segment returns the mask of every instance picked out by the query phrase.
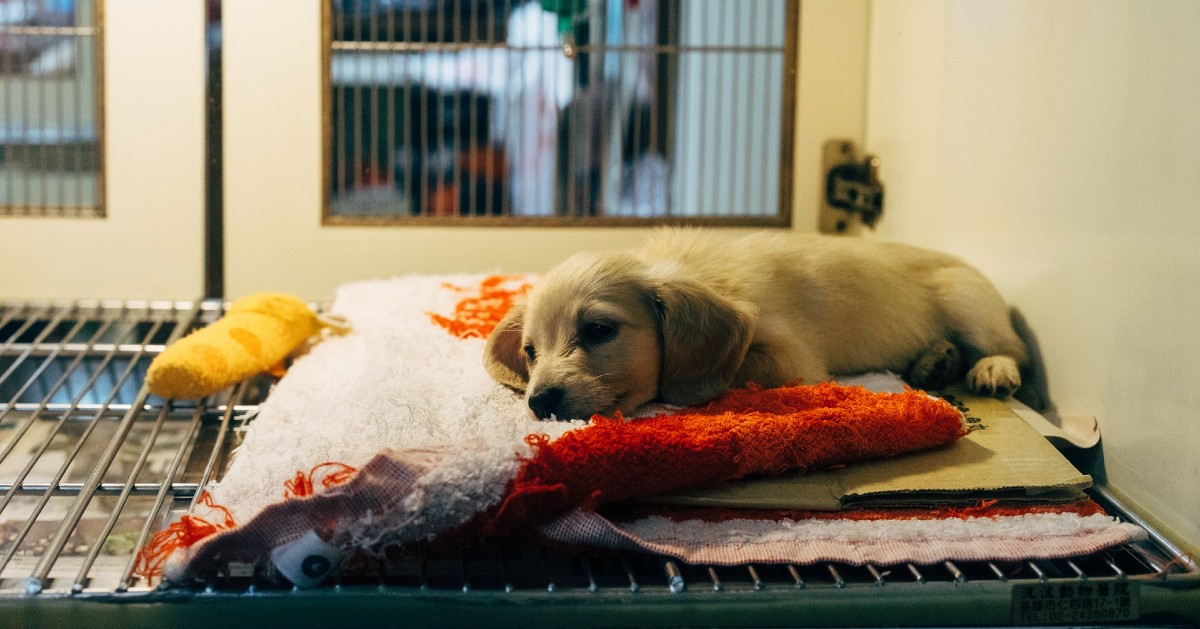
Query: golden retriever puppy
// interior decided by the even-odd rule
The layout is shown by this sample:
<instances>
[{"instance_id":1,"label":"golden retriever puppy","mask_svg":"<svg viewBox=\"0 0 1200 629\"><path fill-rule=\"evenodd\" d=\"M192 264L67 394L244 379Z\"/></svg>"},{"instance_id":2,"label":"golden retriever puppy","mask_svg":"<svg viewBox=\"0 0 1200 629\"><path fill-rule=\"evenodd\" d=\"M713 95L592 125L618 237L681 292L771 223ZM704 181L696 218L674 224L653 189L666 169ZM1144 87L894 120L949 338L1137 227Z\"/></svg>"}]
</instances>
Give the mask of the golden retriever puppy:
<instances>
[{"instance_id":1,"label":"golden retriever puppy","mask_svg":"<svg viewBox=\"0 0 1200 629\"><path fill-rule=\"evenodd\" d=\"M933 387L961 374L965 359L971 361L965 380L972 391L1002 397L1018 389L1025 348L1011 326L1008 307L986 277L953 256L893 243L809 234L767 233L731 238L705 231L668 229L657 232L635 253L577 253L542 277L522 304L515 305L487 340L484 365L497 381L525 392L529 408L538 418L588 418L594 414L629 413L650 401L689 406L709 401L729 388L754 383L767 387L824 381L838 375L887 369L904 375L917 387Z\"/></svg>"}]
</instances>

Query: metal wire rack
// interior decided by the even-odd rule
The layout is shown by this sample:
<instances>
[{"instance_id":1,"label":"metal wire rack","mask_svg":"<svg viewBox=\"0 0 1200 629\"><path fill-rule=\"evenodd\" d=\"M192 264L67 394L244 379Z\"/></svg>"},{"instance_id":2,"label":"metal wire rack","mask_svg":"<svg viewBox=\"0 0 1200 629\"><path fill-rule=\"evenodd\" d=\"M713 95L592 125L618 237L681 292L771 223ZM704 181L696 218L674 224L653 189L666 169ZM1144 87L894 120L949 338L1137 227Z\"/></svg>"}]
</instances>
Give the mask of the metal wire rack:
<instances>
[{"instance_id":1,"label":"metal wire rack","mask_svg":"<svg viewBox=\"0 0 1200 629\"><path fill-rule=\"evenodd\" d=\"M153 534L191 506L203 486L222 475L248 413L264 398L271 382L266 378L246 382L220 395L192 403L164 400L148 394L142 383L148 362L169 342L221 315L221 302L78 302L0 302L0 611L15 605L48 613L84 613L65 603L206 600L240 613L285 602L294 613L311 603L322 609L353 603L356 609L393 613L404 606L435 604L448 625L475 606L485 605L511 622L563 624L644 622L658 612L683 623L738 624L790 614L792 624L852 620L871 608L890 624L907 618L896 609L929 609L934 600L949 622L1008 623L1012 616L1008 604L1017 588L1053 584L1140 584L1142 605L1128 621L1153 612L1170 614L1179 601L1147 597L1188 591L1200 598L1200 572L1192 560L1099 488L1094 495L1112 512L1148 528L1151 540L1074 558L1007 563L987 562L853 566L848 564L707 566L686 564L666 557L622 552L557 550L512 546L494 546L414 553L377 562L315 590L297 591L268 565L235 565L201 580L164 589L134 576L135 551ZM635 605L625 612L605 606L614 616L583 618L571 606L603 603ZM531 616L505 616L523 608L515 603L551 606ZM122 606L84 607L94 620ZM820 618L793 615L800 609L824 609Z\"/></svg>"}]
</instances>

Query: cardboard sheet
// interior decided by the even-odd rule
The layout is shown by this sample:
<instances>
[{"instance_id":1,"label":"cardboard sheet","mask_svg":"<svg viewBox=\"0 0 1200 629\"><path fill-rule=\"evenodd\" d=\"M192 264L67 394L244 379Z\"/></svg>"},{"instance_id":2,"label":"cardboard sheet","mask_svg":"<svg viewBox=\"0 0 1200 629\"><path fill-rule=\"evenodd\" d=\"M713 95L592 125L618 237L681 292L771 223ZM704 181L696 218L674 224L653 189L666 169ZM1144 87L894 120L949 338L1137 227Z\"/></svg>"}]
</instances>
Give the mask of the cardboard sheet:
<instances>
[{"instance_id":1,"label":"cardboard sheet","mask_svg":"<svg viewBox=\"0 0 1200 629\"><path fill-rule=\"evenodd\" d=\"M1002 401L968 395L962 389L950 389L944 396L962 411L972 432L951 446L829 470L788 473L781 476L751 480L651 497L645 500L659 504L751 508L834 510L858 507L882 507L968 505L991 499L1017 502L1058 503L1079 499L1093 479L1077 470L1049 442Z\"/></svg>"}]
</instances>

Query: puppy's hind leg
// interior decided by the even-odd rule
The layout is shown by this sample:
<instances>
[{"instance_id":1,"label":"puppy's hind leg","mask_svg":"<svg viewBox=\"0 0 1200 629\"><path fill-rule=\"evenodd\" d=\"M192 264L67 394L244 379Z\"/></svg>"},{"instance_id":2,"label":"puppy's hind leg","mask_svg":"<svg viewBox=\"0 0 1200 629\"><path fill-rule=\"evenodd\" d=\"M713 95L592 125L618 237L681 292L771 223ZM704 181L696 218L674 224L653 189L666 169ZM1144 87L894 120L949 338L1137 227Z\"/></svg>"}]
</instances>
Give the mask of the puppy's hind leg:
<instances>
[{"instance_id":1,"label":"puppy's hind leg","mask_svg":"<svg viewBox=\"0 0 1200 629\"><path fill-rule=\"evenodd\" d=\"M976 394L1004 398L1009 396L1019 388L1021 383L1019 365L1012 357L1004 355L989 355L978 360L967 374L966 381L969 389Z\"/></svg>"},{"instance_id":2,"label":"puppy's hind leg","mask_svg":"<svg viewBox=\"0 0 1200 629\"><path fill-rule=\"evenodd\" d=\"M910 385L922 389L940 389L962 375L964 367L964 355L955 344L947 340L942 340L935 343L925 350L913 363L904 378Z\"/></svg>"},{"instance_id":3,"label":"puppy's hind leg","mask_svg":"<svg viewBox=\"0 0 1200 629\"><path fill-rule=\"evenodd\" d=\"M1026 358L1025 346L1012 327L1008 307L991 283L977 271L968 267L950 267L932 273L939 307L954 338L971 354L979 357L969 369L966 376L966 384L973 393L999 397L1006 397L1017 390L1021 385L1020 366Z\"/></svg>"}]
</instances>

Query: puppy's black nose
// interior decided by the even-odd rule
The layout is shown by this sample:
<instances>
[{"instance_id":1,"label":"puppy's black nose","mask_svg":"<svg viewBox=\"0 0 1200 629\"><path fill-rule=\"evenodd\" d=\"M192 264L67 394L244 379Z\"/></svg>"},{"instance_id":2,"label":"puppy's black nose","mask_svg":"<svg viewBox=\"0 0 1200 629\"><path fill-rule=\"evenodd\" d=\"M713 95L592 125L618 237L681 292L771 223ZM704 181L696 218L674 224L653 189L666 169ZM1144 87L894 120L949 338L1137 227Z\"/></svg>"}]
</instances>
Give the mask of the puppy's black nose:
<instances>
[{"instance_id":1,"label":"puppy's black nose","mask_svg":"<svg viewBox=\"0 0 1200 629\"><path fill-rule=\"evenodd\" d=\"M543 390L530 397L528 401L528 406L539 419L547 419L552 415L557 413L564 396L564 391L560 388L555 387Z\"/></svg>"}]
</instances>

